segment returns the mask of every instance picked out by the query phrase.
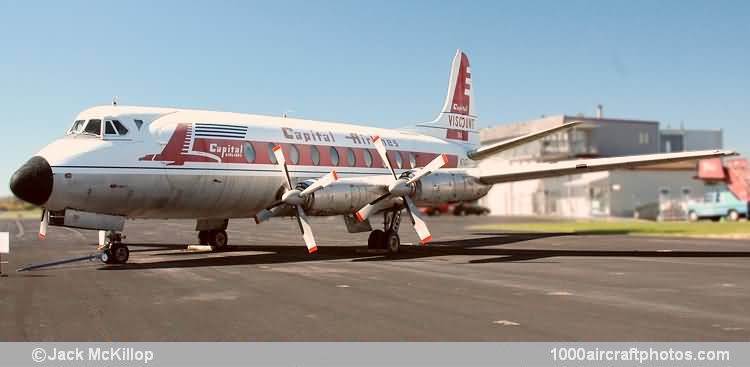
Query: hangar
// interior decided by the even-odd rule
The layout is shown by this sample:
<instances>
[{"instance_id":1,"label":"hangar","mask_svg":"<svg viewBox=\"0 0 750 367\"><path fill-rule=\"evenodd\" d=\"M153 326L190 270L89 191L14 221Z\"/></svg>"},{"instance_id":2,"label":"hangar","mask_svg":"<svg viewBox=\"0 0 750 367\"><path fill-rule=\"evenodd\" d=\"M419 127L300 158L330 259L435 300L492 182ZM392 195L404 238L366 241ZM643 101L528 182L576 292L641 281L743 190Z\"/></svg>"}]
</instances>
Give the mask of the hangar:
<instances>
[{"instance_id":1,"label":"hangar","mask_svg":"<svg viewBox=\"0 0 750 367\"><path fill-rule=\"evenodd\" d=\"M633 170L617 170L509 183L495 185L479 203L490 209L493 215L543 215L585 218L607 216L629 217L657 212L664 219L683 219L686 214L684 209L689 201L701 199L705 192L716 190L718 184L696 180L696 166L692 163L683 163ZM723 130L701 130L681 128L661 128L660 121L604 117L601 104L594 117L581 114L546 116L532 120L500 125L480 130L482 144L493 143L572 121L584 121L578 127L508 151L493 159L507 160L514 164L526 164L532 162L547 162L588 157L608 157L723 148Z\"/></svg>"}]
</instances>

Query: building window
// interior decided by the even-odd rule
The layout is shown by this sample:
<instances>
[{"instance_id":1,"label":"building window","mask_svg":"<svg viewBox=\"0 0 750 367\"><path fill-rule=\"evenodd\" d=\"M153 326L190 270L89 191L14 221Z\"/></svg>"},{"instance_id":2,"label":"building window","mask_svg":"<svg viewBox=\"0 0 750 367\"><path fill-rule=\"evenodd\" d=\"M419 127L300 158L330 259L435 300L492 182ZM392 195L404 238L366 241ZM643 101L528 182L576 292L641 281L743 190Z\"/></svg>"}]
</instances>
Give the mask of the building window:
<instances>
[{"instance_id":1,"label":"building window","mask_svg":"<svg viewBox=\"0 0 750 367\"><path fill-rule=\"evenodd\" d=\"M639 143L645 145L645 144L649 144L649 136L648 132L640 132L639 135Z\"/></svg>"},{"instance_id":2,"label":"building window","mask_svg":"<svg viewBox=\"0 0 750 367\"><path fill-rule=\"evenodd\" d=\"M329 153L330 155L331 160L331 164L334 166L338 166L339 164L339 155L337 149L334 147L330 147Z\"/></svg>"},{"instance_id":3,"label":"building window","mask_svg":"<svg viewBox=\"0 0 750 367\"><path fill-rule=\"evenodd\" d=\"M320 164L320 153L317 147L313 145L310 146L311 152L311 160L314 166L315 164L316 166Z\"/></svg>"}]
</instances>

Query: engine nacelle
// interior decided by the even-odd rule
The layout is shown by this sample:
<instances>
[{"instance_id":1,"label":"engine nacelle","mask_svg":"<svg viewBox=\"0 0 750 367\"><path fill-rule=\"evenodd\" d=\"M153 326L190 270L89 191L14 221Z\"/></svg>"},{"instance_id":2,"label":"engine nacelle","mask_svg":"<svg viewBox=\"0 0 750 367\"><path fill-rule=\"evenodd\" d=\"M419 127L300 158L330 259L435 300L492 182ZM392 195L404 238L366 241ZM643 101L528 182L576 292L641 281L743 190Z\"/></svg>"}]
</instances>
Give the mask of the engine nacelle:
<instances>
[{"instance_id":1,"label":"engine nacelle","mask_svg":"<svg viewBox=\"0 0 750 367\"><path fill-rule=\"evenodd\" d=\"M66 209L62 211L50 211L50 225L55 226L60 226L85 229L118 231L122 231L125 223L125 217L80 211L71 209Z\"/></svg>"},{"instance_id":2,"label":"engine nacelle","mask_svg":"<svg viewBox=\"0 0 750 367\"><path fill-rule=\"evenodd\" d=\"M417 205L434 205L449 202L455 202L474 201L486 195L490 188L490 186L482 184L474 177L468 176L462 173L436 172L422 178L417 184L416 191L414 197Z\"/></svg>"},{"instance_id":3,"label":"engine nacelle","mask_svg":"<svg viewBox=\"0 0 750 367\"><path fill-rule=\"evenodd\" d=\"M310 215L326 216L329 215L343 215L355 212L384 193L374 185L351 183L334 183L326 187L315 192L310 198L305 206L305 211Z\"/></svg>"}]
</instances>

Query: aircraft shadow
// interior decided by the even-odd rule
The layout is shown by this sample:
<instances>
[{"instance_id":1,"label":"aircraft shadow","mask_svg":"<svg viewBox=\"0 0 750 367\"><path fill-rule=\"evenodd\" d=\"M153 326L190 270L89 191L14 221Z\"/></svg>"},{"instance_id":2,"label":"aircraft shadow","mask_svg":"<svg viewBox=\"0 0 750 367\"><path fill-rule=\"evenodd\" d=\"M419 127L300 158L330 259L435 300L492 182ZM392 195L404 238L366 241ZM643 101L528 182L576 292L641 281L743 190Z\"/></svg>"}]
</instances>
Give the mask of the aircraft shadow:
<instances>
[{"instance_id":1,"label":"aircraft shadow","mask_svg":"<svg viewBox=\"0 0 750 367\"><path fill-rule=\"evenodd\" d=\"M442 256L457 255L479 257L466 262L470 264L510 263L561 257L636 257L669 258L691 257L700 258L750 258L750 251L674 251L670 252L631 250L581 250L486 248L490 246L499 246L553 236L564 236L570 234L532 233L513 233L450 241L436 241L427 246L403 246L402 251L394 255L368 252L366 246L322 246L316 254L308 254L303 246L281 245L263 245L231 246L223 252L199 253L183 251L154 254L150 256L167 256L176 258L163 261L152 261L136 262L120 265L101 266L99 270L124 270L178 268L255 265L265 265L315 261L348 260L354 262L410 260ZM159 247L159 250L180 248L184 249L185 245L135 244L127 244L132 247ZM255 252L247 255L236 255L245 252ZM182 258L191 255L189 259Z\"/></svg>"}]
</instances>

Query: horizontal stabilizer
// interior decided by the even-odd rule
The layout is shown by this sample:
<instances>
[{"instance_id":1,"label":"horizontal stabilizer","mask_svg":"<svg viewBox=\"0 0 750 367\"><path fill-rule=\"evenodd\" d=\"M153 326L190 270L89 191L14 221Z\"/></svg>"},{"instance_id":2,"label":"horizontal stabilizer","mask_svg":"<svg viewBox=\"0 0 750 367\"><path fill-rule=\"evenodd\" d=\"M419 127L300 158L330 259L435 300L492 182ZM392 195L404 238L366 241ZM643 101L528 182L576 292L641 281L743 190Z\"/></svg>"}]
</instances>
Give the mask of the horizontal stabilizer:
<instances>
[{"instance_id":1,"label":"horizontal stabilizer","mask_svg":"<svg viewBox=\"0 0 750 367\"><path fill-rule=\"evenodd\" d=\"M561 131L572 128L582 123L582 121L574 121L543 130L496 143L480 147L467 153L468 157L475 160L480 160L490 156L522 145Z\"/></svg>"},{"instance_id":2,"label":"horizontal stabilizer","mask_svg":"<svg viewBox=\"0 0 750 367\"><path fill-rule=\"evenodd\" d=\"M701 151L640 155L620 157L588 159L580 159L550 163L537 163L510 165L488 165L478 168L478 177L483 184L491 184L559 176L617 169L624 169L661 164L704 159L735 155L735 152L726 150L706 150Z\"/></svg>"}]
</instances>

